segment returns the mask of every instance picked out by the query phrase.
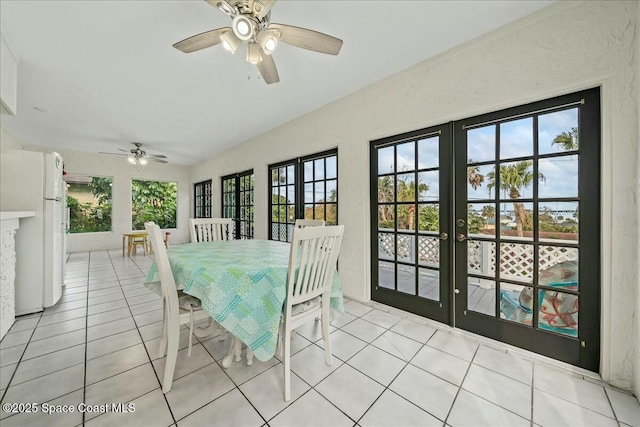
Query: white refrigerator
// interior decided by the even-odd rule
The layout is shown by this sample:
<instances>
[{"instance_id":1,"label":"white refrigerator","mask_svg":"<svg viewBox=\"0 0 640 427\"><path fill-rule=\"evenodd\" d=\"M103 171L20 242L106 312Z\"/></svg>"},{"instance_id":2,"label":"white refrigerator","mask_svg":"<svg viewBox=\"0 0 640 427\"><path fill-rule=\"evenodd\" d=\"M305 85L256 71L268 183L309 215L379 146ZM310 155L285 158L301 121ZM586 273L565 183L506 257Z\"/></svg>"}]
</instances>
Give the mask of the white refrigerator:
<instances>
[{"instance_id":1,"label":"white refrigerator","mask_svg":"<svg viewBox=\"0 0 640 427\"><path fill-rule=\"evenodd\" d=\"M16 316L40 311L57 303L61 296L63 283L65 224L64 204L63 158L56 153L45 153L22 150L8 150L0 152L0 211L35 211L35 217L22 219L15 236L16 242L15 308Z\"/></svg>"}]
</instances>

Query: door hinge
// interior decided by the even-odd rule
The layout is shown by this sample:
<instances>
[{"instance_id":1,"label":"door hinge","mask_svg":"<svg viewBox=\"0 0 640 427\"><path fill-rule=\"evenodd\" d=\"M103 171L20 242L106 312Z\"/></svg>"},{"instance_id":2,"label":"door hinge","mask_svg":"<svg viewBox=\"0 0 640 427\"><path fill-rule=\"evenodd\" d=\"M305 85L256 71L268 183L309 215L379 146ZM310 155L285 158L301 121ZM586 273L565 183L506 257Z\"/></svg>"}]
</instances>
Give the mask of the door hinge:
<instances>
[{"instance_id":1,"label":"door hinge","mask_svg":"<svg viewBox=\"0 0 640 427\"><path fill-rule=\"evenodd\" d=\"M467 314L467 311L465 310L464 309L463 313L466 317Z\"/></svg>"},{"instance_id":2,"label":"door hinge","mask_svg":"<svg viewBox=\"0 0 640 427\"><path fill-rule=\"evenodd\" d=\"M586 341L582 340L581 343L581 347L586 348Z\"/></svg>"},{"instance_id":3,"label":"door hinge","mask_svg":"<svg viewBox=\"0 0 640 427\"><path fill-rule=\"evenodd\" d=\"M442 302L441 304L440 302L439 307L442 308L443 306Z\"/></svg>"}]
</instances>

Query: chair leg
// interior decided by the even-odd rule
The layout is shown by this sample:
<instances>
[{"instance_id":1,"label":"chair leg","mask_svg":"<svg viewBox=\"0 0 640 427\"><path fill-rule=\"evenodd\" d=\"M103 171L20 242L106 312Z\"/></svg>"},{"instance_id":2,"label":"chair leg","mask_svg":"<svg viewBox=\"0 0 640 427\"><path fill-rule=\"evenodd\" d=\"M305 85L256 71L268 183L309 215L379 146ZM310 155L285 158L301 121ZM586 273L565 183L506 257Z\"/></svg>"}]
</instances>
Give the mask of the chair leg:
<instances>
[{"instance_id":1,"label":"chair leg","mask_svg":"<svg viewBox=\"0 0 640 427\"><path fill-rule=\"evenodd\" d=\"M159 358L163 358L167 349L167 327L168 317L166 300L163 299L163 321L162 332L159 349Z\"/></svg>"},{"instance_id":2,"label":"chair leg","mask_svg":"<svg viewBox=\"0 0 640 427\"><path fill-rule=\"evenodd\" d=\"M248 347L247 345L246 350L247 366L251 366L253 363L253 359L254 355L253 352L249 346Z\"/></svg>"},{"instance_id":3,"label":"chair leg","mask_svg":"<svg viewBox=\"0 0 640 427\"><path fill-rule=\"evenodd\" d=\"M290 384L291 380L290 371L290 361L291 341L290 337L291 333L289 330L285 330L283 338L284 350L284 364L284 385L285 389L284 392L284 400L288 402L291 398Z\"/></svg>"},{"instance_id":4,"label":"chair leg","mask_svg":"<svg viewBox=\"0 0 640 427\"><path fill-rule=\"evenodd\" d=\"M171 322L168 326L168 346L162 390L166 394L171 390L172 382L176 363L179 344L179 331L180 327L178 323Z\"/></svg>"},{"instance_id":5,"label":"chair leg","mask_svg":"<svg viewBox=\"0 0 640 427\"><path fill-rule=\"evenodd\" d=\"M328 312L329 310L325 308L323 303L321 320L322 322L322 330L323 342L325 349L325 357L327 365L332 365L332 357L331 346L329 336L329 327L330 317Z\"/></svg>"}]
</instances>

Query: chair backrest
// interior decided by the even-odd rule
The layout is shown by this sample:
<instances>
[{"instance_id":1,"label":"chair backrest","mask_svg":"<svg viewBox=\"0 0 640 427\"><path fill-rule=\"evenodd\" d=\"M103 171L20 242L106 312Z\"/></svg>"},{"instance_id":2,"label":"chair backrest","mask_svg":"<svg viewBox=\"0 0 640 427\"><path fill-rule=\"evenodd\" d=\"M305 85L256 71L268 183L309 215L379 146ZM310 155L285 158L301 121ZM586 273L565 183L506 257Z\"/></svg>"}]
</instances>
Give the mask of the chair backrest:
<instances>
[{"instance_id":1,"label":"chair backrest","mask_svg":"<svg viewBox=\"0 0 640 427\"><path fill-rule=\"evenodd\" d=\"M294 227L297 228L315 227L318 226L325 226L325 221L323 220L307 219L296 219Z\"/></svg>"},{"instance_id":2,"label":"chair backrest","mask_svg":"<svg viewBox=\"0 0 640 427\"><path fill-rule=\"evenodd\" d=\"M179 307L176 283L171 268L167 252L159 226L152 222L147 222L144 224L155 252L154 256L161 284L163 298L168 306L170 319L175 319L179 314Z\"/></svg>"},{"instance_id":3,"label":"chair backrest","mask_svg":"<svg viewBox=\"0 0 640 427\"><path fill-rule=\"evenodd\" d=\"M336 270L337 260L344 231L344 225L334 226L299 228L294 228L293 236L291 244L287 285L287 315L290 311L292 306L312 299L324 293L329 298L332 281Z\"/></svg>"},{"instance_id":4,"label":"chair backrest","mask_svg":"<svg viewBox=\"0 0 640 427\"><path fill-rule=\"evenodd\" d=\"M233 240L233 219L229 218L190 218L190 227L191 243L222 240Z\"/></svg>"}]
</instances>

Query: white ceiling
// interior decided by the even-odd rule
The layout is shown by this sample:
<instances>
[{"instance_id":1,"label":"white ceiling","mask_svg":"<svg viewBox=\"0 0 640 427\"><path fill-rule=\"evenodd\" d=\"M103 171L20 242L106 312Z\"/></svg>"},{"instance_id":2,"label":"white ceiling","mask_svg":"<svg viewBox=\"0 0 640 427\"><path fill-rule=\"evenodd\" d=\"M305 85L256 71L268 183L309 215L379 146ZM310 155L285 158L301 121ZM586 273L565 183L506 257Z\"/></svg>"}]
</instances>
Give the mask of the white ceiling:
<instances>
[{"instance_id":1,"label":"white ceiling","mask_svg":"<svg viewBox=\"0 0 640 427\"><path fill-rule=\"evenodd\" d=\"M187 55L171 47L173 43L204 31L230 25L228 17L202 0L180 1L161 0L115 1L2 1L0 5L0 30L19 60L18 112L16 117L1 115L2 125L22 143L95 152L132 148L130 141L142 142L148 152L166 154L171 163L195 164L226 148L258 135L410 66L549 5L555 1L305 1L281 0L272 8L271 21L309 28L343 39L345 43L339 56L325 55L281 44L273 55L280 74L280 83L269 85L257 79L257 69L245 61L243 47L233 56L217 46ZM34 107L49 109L47 113L36 111Z\"/></svg>"}]
</instances>

